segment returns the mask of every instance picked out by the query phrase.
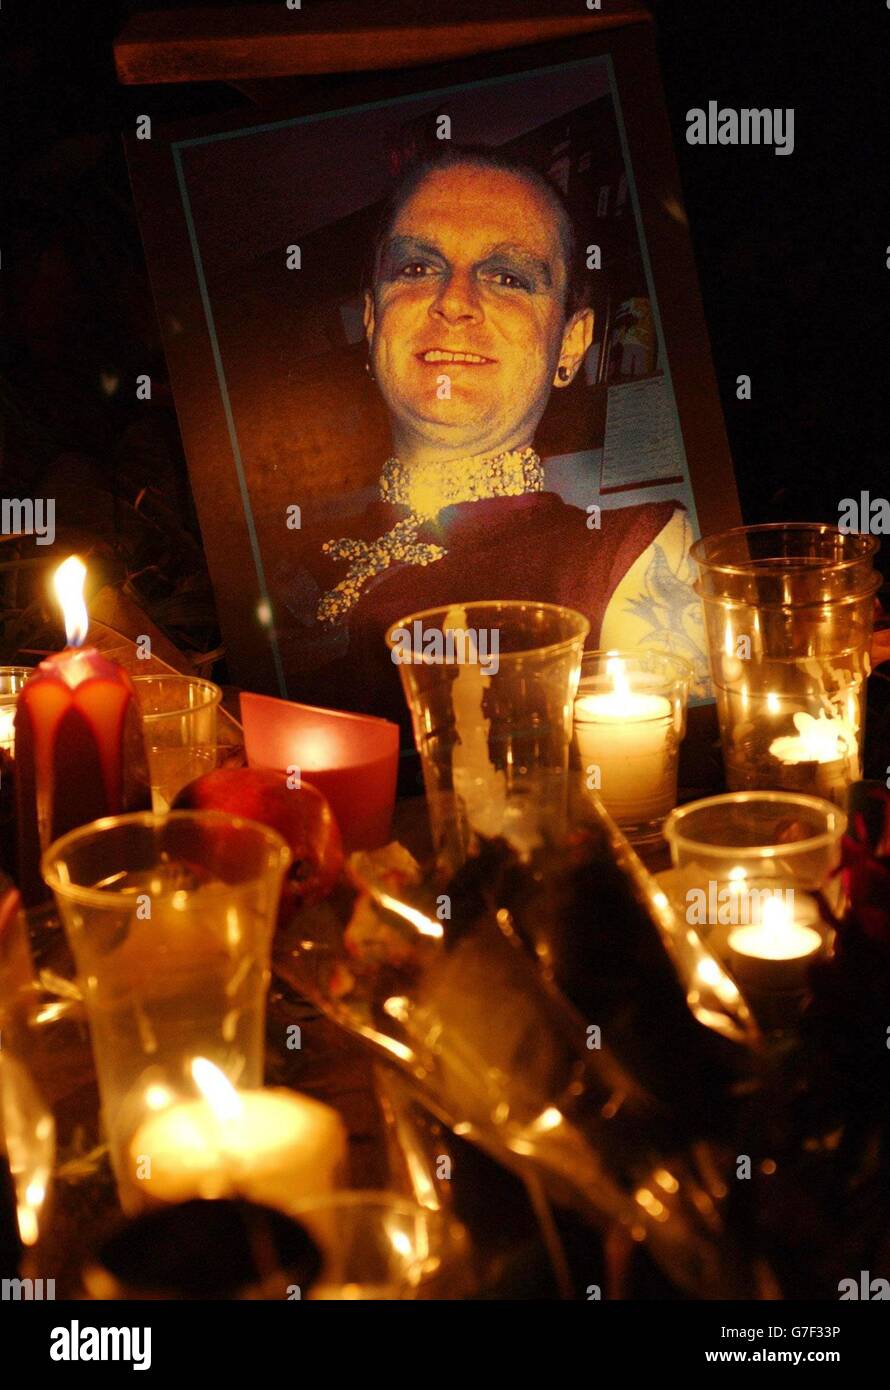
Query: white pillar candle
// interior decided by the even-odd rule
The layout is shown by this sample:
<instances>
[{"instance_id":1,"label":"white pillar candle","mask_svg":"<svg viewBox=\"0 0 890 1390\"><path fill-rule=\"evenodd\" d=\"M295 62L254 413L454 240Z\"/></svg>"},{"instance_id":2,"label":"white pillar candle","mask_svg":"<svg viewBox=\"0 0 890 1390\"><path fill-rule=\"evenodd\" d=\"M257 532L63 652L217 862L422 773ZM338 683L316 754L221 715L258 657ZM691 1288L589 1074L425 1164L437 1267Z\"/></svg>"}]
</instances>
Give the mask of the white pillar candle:
<instances>
[{"instance_id":1,"label":"white pillar candle","mask_svg":"<svg viewBox=\"0 0 890 1390\"><path fill-rule=\"evenodd\" d=\"M610 813L619 821L650 821L666 815L674 806L676 799L676 756L672 747L673 713L671 702L665 696L631 690L621 660L614 657L607 666L614 690L578 696L574 708L574 730L585 780L592 765L598 769L598 793Z\"/></svg>"},{"instance_id":2,"label":"white pillar candle","mask_svg":"<svg viewBox=\"0 0 890 1390\"><path fill-rule=\"evenodd\" d=\"M236 1099L225 1112L208 1099L187 1100L148 1115L129 1144L132 1184L149 1198L163 1202L176 1202L198 1197L242 1196L287 1212L302 1200L331 1192L346 1151L345 1130L336 1112L326 1105L286 1089L267 1089L233 1093Z\"/></svg>"}]
</instances>

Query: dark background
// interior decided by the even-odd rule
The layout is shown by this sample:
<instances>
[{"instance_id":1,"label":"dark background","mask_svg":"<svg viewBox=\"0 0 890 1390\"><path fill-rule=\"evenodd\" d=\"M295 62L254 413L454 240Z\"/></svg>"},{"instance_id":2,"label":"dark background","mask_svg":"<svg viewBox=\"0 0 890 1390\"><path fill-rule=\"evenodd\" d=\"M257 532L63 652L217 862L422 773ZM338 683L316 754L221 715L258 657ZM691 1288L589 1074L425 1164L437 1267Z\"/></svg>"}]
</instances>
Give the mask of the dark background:
<instances>
[{"instance_id":1,"label":"dark background","mask_svg":"<svg viewBox=\"0 0 890 1390\"><path fill-rule=\"evenodd\" d=\"M890 15L883 0L657 0L653 6L667 99L716 368L745 520L837 519L840 499L861 491L890 496L888 464L887 171L887 37ZM152 7L132 0L90 0L89 5L47 0L7 0L0 14L6 52L9 145L1 276L6 328L0 364L0 476L5 495L56 496L59 516L89 509L83 520L108 533L110 559L121 559L114 528L139 522L138 535L123 557L124 569L159 617L185 647L212 646L212 605L197 551L170 540L171 528L198 536L119 136L143 112L160 122L235 107L243 98L220 84L125 89L116 83L110 44L131 13ZM688 146L685 112L712 99L729 106L795 107L795 150L779 157L769 148ZM137 402L131 383L139 372L152 375L152 403ZM752 400L736 400L736 376L752 377ZM196 611L182 610L183 565Z\"/></svg>"}]
</instances>

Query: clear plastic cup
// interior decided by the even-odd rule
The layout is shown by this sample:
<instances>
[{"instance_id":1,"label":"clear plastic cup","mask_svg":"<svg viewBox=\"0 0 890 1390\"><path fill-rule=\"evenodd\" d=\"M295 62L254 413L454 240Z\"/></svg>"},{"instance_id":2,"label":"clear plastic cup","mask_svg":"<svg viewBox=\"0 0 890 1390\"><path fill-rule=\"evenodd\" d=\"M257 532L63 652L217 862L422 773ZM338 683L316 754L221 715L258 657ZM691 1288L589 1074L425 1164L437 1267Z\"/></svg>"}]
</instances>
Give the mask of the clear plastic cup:
<instances>
[{"instance_id":1,"label":"clear plastic cup","mask_svg":"<svg viewBox=\"0 0 890 1390\"><path fill-rule=\"evenodd\" d=\"M844 806L849 785L861 776L865 715L865 682L869 671L875 595L882 581L872 564L877 544L875 537L844 533L825 524L784 523L738 529L701 539L690 550L700 572L695 588L701 598L728 786L731 790L784 789L826 797Z\"/></svg>"},{"instance_id":2,"label":"clear plastic cup","mask_svg":"<svg viewBox=\"0 0 890 1390\"><path fill-rule=\"evenodd\" d=\"M214 769L217 759L217 712L222 692L216 684L202 678L176 674L157 674L134 677L134 686L141 713L150 774L153 810L158 814L166 812L181 789L194 779Z\"/></svg>"},{"instance_id":3,"label":"clear plastic cup","mask_svg":"<svg viewBox=\"0 0 890 1390\"><path fill-rule=\"evenodd\" d=\"M573 706L589 622L579 612L552 604L517 601L468 603L411 614L393 625L385 637L401 675L422 767L436 853L456 869L478 837L504 836L520 853L530 848L547 832L559 837L565 829Z\"/></svg>"},{"instance_id":4,"label":"clear plastic cup","mask_svg":"<svg viewBox=\"0 0 890 1390\"><path fill-rule=\"evenodd\" d=\"M216 1066L233 1085L244 1088L261 1087L263 1075L264 1023L271 940L283 875L292 857L282 837L263 825L212 810L156 816L146 812L106 818L76 829L53 843L43 856L41 869L55 897L74 957L90 1024L104 1123L124 1204L128 1181L126 1143L148 1113L197 1095L191 1063L201 1057Z\"/></svg>"}]
</instances>

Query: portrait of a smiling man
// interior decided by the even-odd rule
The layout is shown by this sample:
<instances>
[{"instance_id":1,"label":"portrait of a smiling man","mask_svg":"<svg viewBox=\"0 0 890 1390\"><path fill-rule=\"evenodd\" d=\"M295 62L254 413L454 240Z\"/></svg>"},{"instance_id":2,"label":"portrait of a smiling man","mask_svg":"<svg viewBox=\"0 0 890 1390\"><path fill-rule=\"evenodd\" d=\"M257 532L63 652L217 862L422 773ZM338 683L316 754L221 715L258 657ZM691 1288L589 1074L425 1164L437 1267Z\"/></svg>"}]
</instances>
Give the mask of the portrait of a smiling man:
<instances>
[{"instance_id":1,"label":"portrait of a smiling man","mask_svg":"<svg viewBox=\"0 0 890 1390\"><path fill-rule=\"evenodd\" d=\"M188 213L188 258L172 265L158 240L157 271L194 489L233 670L241 680L297 701L399 718L409 742L405 701L384 634L400 620L430 607L504 599L545 601L581 610L590 620L589 647L667 650L693 664L705 687L708 660L688 549L705 524L732 524L734 485L718 427L703 325L678 291L692 267L680 202L657 144L635 172L638 143L653 133L647 103L629 83L622 106L616 76L601 53L547 68L530 51L527 71L488 73L492 60L480 60L475 79L420 92L387 93L385 100L278 119L211 117L177 149L182 172L174 193ZM167 202L151 215L166 226Z\"/></svg>"},{"instance_id":2,"label":"portrait of a smiling man","mask_svg":"<svg viewBox=\"0 0 890 1390\"><path fill-rule=\"evenodd\" d=\"M306 534L302 552L317 595L315 618L327 635L329 655L361 666L364 688L377 670L375 705L396 713L402 696L386 665L383 634L395 620L427 607L483 599L535 599L576 607L592 620L590 645L635 646L647 628L643 618L653 577L673 595L675 636L681 636L690 599L687 551L692 538L683 506L672 499L608 509L573 506L548 487L547 469L535 448L536 432L552 393L571 386L595 338L595 314L589 305L582 249L561 192L530 164L488 147L443 144L407 168L384 206L372 252L364 304L367 370L388 414L393 452L382 462L375 502L340 524L340 534Z\"/></svg>"}]
</instances>

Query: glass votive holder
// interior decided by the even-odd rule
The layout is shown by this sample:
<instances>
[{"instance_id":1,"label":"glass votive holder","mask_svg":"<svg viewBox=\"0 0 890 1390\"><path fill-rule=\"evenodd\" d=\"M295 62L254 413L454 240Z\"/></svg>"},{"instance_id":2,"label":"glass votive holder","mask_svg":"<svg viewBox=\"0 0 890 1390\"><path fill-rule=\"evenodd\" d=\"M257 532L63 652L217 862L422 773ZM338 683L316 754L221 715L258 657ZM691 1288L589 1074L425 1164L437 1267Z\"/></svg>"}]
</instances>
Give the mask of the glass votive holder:
<instances>
[{"instance_id":1,"label":"glass votive holder","mask_svg":"<svg viewBox=\"0 0 890 1390\"><path fill-rule=\"evenodd\" d=\"M697 801L674 810L663 828L671 853L670 895L675 906L732 974L762 1027L775 1028L792 1021L806 990L809 967L830 948L832 932L821 916L817 892L838 912L843 888L837 870L847 817L833 802L800 794L775 792L739 792Z\"/></svg>"},{"instance_id":2,"label":"glass votive holder","mask_svg":"<svg viewBox=\"0 0 890 1390\"><path fill-rule=\"evenodd\" d=\"M151 784L153 810L157 815L168 811L178 792L187 784L215 767L217 758L217 714L222 692L214 683L202 678L177 674L155 674L135 677L133 681L141 713Z\"/></svg>"},{"instance_id":3,"label":"glass votive holder","mask_svg":"<svg viewBox=\"0 0 890 1390\"><path fill-rule=\"evenodd\" d=\"M32 668L16 666L0 666L0 750L13 754L14 750L14 722L16 702L20 691L25 682L32 673Z\"/></svg>"},{"instance_id":4,"label":"glass votive holder","mask_svg":"<svg viewBox=\"0 0 890 1390\"><path fill-rule=\"evenodd\" d=\"M460 1297L472 1290L469 1239L465 1228L445 1211L424 1207L407 1197L381 1190L352 1190L304 1202L293 1209L293 1215L306 1227L323 1254L322 1270L309 1298L328 1301L401 1300Z\"/></svg>"},{"instance_id":5,"label":"glass votive holder","mask_svg":"<svg viewBox=\"0 0 890 1390\"><path fill-rule=\"evenodd\" d=\"M18 695L25 682L32 673L32 668L15 666L0 666L0 879L4 874L14 878L17 874L17 820L15 804L14 765L15 733L14 724Z\"/></svg>"},{"instance_id":6,"label":"glass votive holder","mask_svg":"<svg viewBox=\"0 0 890 1390\"><path fill-rule=\"evenodd\" d=\"M728 786L733 790L781 788L827 797L844 806L848 786L860 777L865 716L865 681L869 671L874 597L883 580L871 565L877 545L875 537L844 533L825 524L782 524L741 528L699 540L690 550L699 572L696 588L702 603Z\"/></svg>"},{"instance_id":7,"label":"glass votive holder","mask_svg":"<svg viewBox=\"0 0 890 1390\"><path fill-rule=\"evenodd\" d=\"M574 610L546 603L505 601L470 603L428 610L401 618L385 635L394 663L399 666L422 768L436 854L456 870L479 837L504 837L521 855L549 835L559 839L566 827L572 712L589 621Z\"/></svg>"},{"instance_id":8,"label":"glass votive holder","mask_svg":"<svg viewBox=\"0 0 890 1390\"><path fill-rule=\"evenodd\" d=\"M577 696L574 703L574 738L585 788L599 799L627 837L637 844L659 836L664 818L676 804L679 748L685 732L687 699L694 672L687 662L667 652L645 651L599 651L584 653Z\"/></svg>"},{"instance_id":9,"label":"glass votive holder","mask_svg":"<svg viewBox=\"0 0 890 1390\"><path fill-rule=\"evenodd\" d=\"M258 823L212 811L169 813L168 817L135 812L90 823L56 840L43 855L41 872L53 892L73 953L90 1026L103 1120L122 1202L132 1210L140 1187L132 1170L129 1140L153 1113L196 1097L194 1062L202 1058L234 1086L257 1089L262 1085L265 1007L271 940L283 876L292 856L280 835Z\"/></svg>"}]
</instances>

